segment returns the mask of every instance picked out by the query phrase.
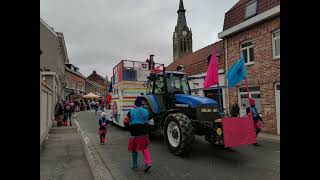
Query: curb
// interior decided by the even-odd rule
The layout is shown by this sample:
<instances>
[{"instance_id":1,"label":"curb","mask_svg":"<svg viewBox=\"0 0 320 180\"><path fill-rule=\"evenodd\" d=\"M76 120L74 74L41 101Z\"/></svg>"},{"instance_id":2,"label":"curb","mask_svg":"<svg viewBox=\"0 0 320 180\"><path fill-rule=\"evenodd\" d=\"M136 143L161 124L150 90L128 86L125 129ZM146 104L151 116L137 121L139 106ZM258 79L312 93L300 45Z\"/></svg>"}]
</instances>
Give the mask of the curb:
<instances>
[{"instance_id":1,"label":"curb","mask_svg":"<svg viewBox=\"0 0 320 180\"><path fill-rule=\"evenodd\" d=\"M271 141L271 142L275 142L280 143L280 136L278 135L272 135L264 133L260 133L257 138L257 139Z\"/></svg>"},{"instance_id":2,"label":"curb","mask_svg":"<svg viewBox=\"0 0 320 180\"><path fill-rule=\"evenodd\" d=\"M93 175L95 180L113 180L115 179L111 174L109 170L104 164L99 156L99 155L94 146L90 141L90 140L86 132L83 131L80 127L80 126L76 120L75 118L74 121L78 128L78 132L80 132L81 138L81 142L83 146L85 152L86 158L89 164L92 174Z\"/></svg>"}]
</instances>

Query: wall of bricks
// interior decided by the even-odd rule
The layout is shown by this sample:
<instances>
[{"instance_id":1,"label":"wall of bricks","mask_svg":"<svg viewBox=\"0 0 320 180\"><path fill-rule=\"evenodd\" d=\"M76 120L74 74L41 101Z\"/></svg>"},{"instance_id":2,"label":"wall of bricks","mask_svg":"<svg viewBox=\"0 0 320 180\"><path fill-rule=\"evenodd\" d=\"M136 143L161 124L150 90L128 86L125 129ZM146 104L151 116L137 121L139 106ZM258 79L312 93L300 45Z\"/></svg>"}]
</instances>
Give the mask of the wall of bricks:
<instances>
[{"instance_id":1,"label":"wall of bricks","mask_svg":"<svg viewBox=\"0 0 320 180\"><path fill-rule=\"evenodd\" d=\"M246 20L245 17L245 9L250 0L241 0L233 6L226 14L225 12L225 17L223 30L229 29L229 28L234 26ZM260 14L280 4L280 0L258 0L257 9L257 14Z\"/></svg>"},{"instance_id":2,"label":"wall of bricks","mask_svg":"<svg viewBox=\"0 0 320 180\"><path fill-rule=\"evenodd\" d=\"M265 123L263 126L263 131L275 134L277 133L275 91L275 83L280 82L280 58L276 59L273 59L272 48L272 32L280 27L280 17L278 17L253 27L243 32L239 33L227 38L228 53L227 56L228 56L227 67L230 67L233 63L240 58L240 48L241 42L251 39L253 44L254 58L254 65L247 65L247 71L249 86L260 86L262 114ZM233 88L229 89L229 103L238 102L238 87L246 85L243 83Z\"/></svg>"},{"instance_id":3,"label":"wall of bricks","mask_svg":"<svg viewBox=\"0 0 320 180\"><path fill-rule=\"evenodd\" d=\"M66 77L69 88L72 88L70 87L73 82L75 83L75 87L73 88L77 89L80 89L82 92L83 95L85 92L85 79L76 75L77 74L74 74L68 71L66 71ZM82 88L83 86L83 90Z\"/></svg>"},{"instance_id":4,"label":"wall of bricks","mask_svg":"<svg viewBox=\"0 0 320 180\"><path fill-rule=\"evenodd\" d=\"M86 78L89 80L97 83L102 86L98 88L100 89L98 90L95 91L101 93L105 96L108 90L107 88L108 86L108 82L99 75L95 72L97 71L93 71L93 73Z\"/></svg>"}]
</instances>

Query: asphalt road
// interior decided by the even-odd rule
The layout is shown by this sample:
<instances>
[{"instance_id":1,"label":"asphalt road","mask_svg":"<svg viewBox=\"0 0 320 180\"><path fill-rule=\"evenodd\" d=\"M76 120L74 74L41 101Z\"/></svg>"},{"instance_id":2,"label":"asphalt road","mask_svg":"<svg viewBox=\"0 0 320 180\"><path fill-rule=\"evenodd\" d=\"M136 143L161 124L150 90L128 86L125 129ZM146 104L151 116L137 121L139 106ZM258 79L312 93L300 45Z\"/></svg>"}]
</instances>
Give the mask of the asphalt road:
<instances>
[{"instance_id":1,"label":"asphalt road","mask_svg":"<svg viewBox=\"0 0 320 180\"><path fill-rule=\"evenodd\" d=\"M280 179L280 143L265 141L258 141L262 146L243 146L229 150L224 150L214 146L205 141L203 136L196 136L196 140L193 146L193 150L189 157L181 158L170 153L161 133L151 139L150 150L152 161L152 166L150 173L144 174L142 169L143 167L143 156L139 153L139 166L142 171L135 171L131 170L131 154L127 149L127 145L129 132L111 123L108 128L109 132L107 136L107 141L105 145L100 145L98 131L98 118L93 111L87 111L81 112L77 115L77 120L82 130L87 132L92 143L93 142L100 156L105 164L110 170L113 177L118 180L133 179L151 179L172 180L185 179L210 180L214 179L221 180L248 180L252 179L267 180Z\"/></svg>"}]
</instances>

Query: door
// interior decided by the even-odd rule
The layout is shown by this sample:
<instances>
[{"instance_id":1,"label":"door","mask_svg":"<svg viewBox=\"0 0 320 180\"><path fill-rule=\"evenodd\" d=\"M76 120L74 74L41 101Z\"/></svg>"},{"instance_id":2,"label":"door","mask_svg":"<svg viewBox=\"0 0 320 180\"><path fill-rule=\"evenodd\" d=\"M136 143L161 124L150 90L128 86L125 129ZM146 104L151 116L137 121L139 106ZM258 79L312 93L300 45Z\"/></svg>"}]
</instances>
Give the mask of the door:
<instances>
[{"instance_id":1,"label":"door","mask_svg":"<svg viewBox=\"0 0 320 180\"><path fill-rule=\"evenodd\" d=\"M277 125L277 134L280 135L280 83L277 83L275 87L275 91L276 105L276 109Z\"/></svg>"}]
</instances>

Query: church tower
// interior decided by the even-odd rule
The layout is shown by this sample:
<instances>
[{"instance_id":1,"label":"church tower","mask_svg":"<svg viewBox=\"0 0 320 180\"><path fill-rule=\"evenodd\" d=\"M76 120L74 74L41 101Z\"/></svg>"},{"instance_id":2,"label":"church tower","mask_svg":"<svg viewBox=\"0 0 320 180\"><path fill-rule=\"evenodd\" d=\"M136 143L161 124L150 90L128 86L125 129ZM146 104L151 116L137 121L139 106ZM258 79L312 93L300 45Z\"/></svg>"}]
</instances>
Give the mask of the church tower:
<instances>
[{"instance_id":1,"label":"church tower","mask_svg":"<svg viewBox=\"0 0 320 180\"><path fill-rule=\"evenodd\" d=\"M183 0L180 0L179 6L179 10L177 11L178 15L177 24L175 27L175 31L173 34L173 57L174 61L179 58L187 54L189 54L193 52L192 47L192 35L191 28L188 28L186 20L185 13L186 10L184 9Z\"/></svg>"}]
</instances>

